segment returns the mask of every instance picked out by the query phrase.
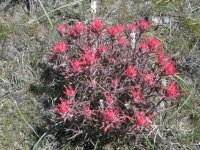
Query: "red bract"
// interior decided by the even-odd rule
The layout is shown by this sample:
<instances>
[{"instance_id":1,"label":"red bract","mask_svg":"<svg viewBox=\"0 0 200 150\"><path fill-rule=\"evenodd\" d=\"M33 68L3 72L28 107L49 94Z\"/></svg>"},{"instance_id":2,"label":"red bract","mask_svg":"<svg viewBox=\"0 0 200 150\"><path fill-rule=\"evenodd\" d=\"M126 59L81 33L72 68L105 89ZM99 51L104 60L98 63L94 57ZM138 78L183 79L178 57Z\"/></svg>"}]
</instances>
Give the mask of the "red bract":
<instances>
[{"instance_id":1,"label":"red bract","mask_svg":"<svg viewBox=\"0 0 200 150\"><path fill-rule=\"evenodd\" d=\"M125 72L126 76L133 78L136 76L137 70L136 72L136 67L132 65L130 65L126 70Z\"/></svg>"},{"instance_id":2,"label":"red bract","mask_svg":"<svg viewBox=\"0 0 200 150\"><path fill-rule=\"evenodd\" d=\"M152 124L152 120L154 116L154 114L150 115L151 116L146 116L146 112L141 112L137 111L135 112L136 118L136 126L143 127L147 126Z\"/></svg>"},{"instance_id":3,"label":"red bract","mask_svg":"<svg viewBox=\"0 0 200 150\"><path fill-rule=\"evenodd\" d=\"M109 108L106 110L107 111L101 112L104 117L104 122L102 122L102 127L104 128L104 132L107 132L111 127L114 128L115 126L116 125L114 124L119 125L124 121L125 117L121 116L120 116L119 112L120 114L120 110L117 108L113 109L115 108ZM105 127L103 126L106 125Z\"/></svg>"},{"instance_id":4,"label":"red bract","mask_svg":"<svg viewBox=\"0 0 200 150\"><path fill-rule=\"evenodd\" d=\"M166 57L165 56L163 51L157 51L157 55L158 55L160 60L162 60Z\"/></svg>"},{"instance_id":5,"label":"red bract","mask_svg":"<svg viewBox=\"0 0 200 150\"><path fill-rule=\"evenodd\" d=\"M142 30L148 30L146 29L150 28L151 25L145 20L140 20L140 22L139 23Z\"/></svg>"},{"instance_id":6,"label":"red bract","mask_svg":"<svg viewBox=\"0 0 200 150\"><path fill-rule=\"evenodd\" d=\"M71 37L77 38L79 35L74 29L75 28L71 28L68 33Z\"/></svg>"},{"instance_id":7,"label":"red bract","mask_svg":"<svg viewBox=\"0 0 200 150\"><path fill-rule=\"evenodd\" d=\"M155 73L149 73L148 71L144 71L142 74L144 78L145 83L146 83L151 87L153 87L154 86L156 82L155 79L157 75L157 73L153 72Z\"/></svg>"},{"instance_id":8,"label":"red bract","mask_svg":"<svg viewBox=\"0 0 200 150\"><path fill-rule=\"evenodd\" d=\"M92 110L90 109L90 105L88 104L84 106L84 111L83 109L84 113L84 116L89 119L91 120L92 118Z\"/></svg>"},{"instance_id":9,"label":"red bract","mask_svg":"<svg viewBox=\"0 0 200 150\"><path fill-rule=\"evenodd\" d=\"M105 46L104 45L100 45L99 49L98 47L98 52L102 53L103 52L105 51Z\"/></svg>"},{"instance_id":10,"label":"red bract","mask_svg":"<svg viewBox=\"0 0 200 150\"><path fill-rule=\"evenodd\" d=\"M78 33L80 33L87 29L87 26L84 24L80 23L76 23L73 28L74 28L74 30Z\"/></svg>"},{"instance_id":11,"label":"red bract","mask_svg":"<svg viewBox=\"0 0 200 150\"><path fill-rule=\"evenodd\" d=\"M118 84L118 79L117 78L113 80L114 89L115 88L117 88Z\"/></svg>"},{"instance_id":12,"label":"red bract","mask_svg":"<svg viewBox=\"0 0 200 150\"><path fill-rule=\"evenodd\" d=\"M175 75L180 73L175 71L177 70L175 68L176 64L173 60L172 62L165 65L164 68L165 71L164 74L169 75Z\"/></svg>"},{"instance_id":13,"label":"red bract","mask_svg":"<svg viewBox=\"0 0 200 150\"><path fill-rule=\"evenodd\" d=\"M126 45L126 41L127 42L125 38L120 38L122 37L118 38L118 41L119 45Z\"/></svg>"},{"instance_id":14,"label":"red bract","mask_svg":"<svg viewBox=\"0 0 200 150\"><path fill-rule=\"evenodd\" d=\"M85 52L90 52L92 50L91 46L87 45L84 45L84 48Z\"/></svg>"},{"instance_id":15,"label":"red bract","mask_svg":"<svg viewBox=\"0 0 200 150\"><path fill-rule=\"evenodd\" d=\"M96 52L92 52L90 53L86 52L85 55L85 62L89 64L95 62L99 60L99 58L97 58Z\"/></svg>"},{"instance_id":16,"label":"red bract","mask_svg":"<svg viewBox=\"0 0 200 150\"><path fill-rule=\"evenodd\" d=\"M110 26L106 29L108 29L108 32L111 36L112 37L114 38L115 37L120 34L120 33L124 31L124 26L120 25L116 25L118 26Z\"/></svg>"},{"instance_id":17,"label":"red bract","mask_svg":"<svg viewBox=\"0 0 200 150\"><path fill-rule=\"evenodd\" d=\"M166 92L167 96L168 96L174 100L176 100L176 98L178 94L178 90L176 84L176 82L174 81L170 83L169 83L167 87L166 88Z\"/></svg>"},{"instance_id":18,"label":"red bract","mask_svg":"<svg viewBox=\"0 0 200 150\"><path fill-rule=\"evenodd\" d=\"M73 68L73 72L78 72L82 70L84 63L83 61L79 60L77 60L73 62L72 60L68 59L69 64L70 63Z\"/></svg>"},{"instance_id":19,"label":"red bract","mask_svg":"<svg viewBox=\"0 0 200 150\"><path fill-rule=\"evenodd\" d=\"M56 28L59 33L61 33L61 34L66 32L67 30L66 25L64 24L60 24L62 25L58 25L57 28Z\"/></svg>"},{"instance_id":20,"label":"red bract","mask_svg":"<svg viewBox=\"0 0 200 150\"><path fill-rule=\"evenodd\" d=\"M100 32L101 31L103 26L103 22L101 20L97 19L92 23L91 28L96 32Z\"/></svg>"},{"instance_id":21,"label":"red bract","mask_svg":"<svg viewBox=\"0 0 200 150\"><path fill-rule=\"evenodd\" d=\"M132 32L136 29L137 25L137 23L133 23L128 25L128 30L130 30Z\"/></svg>"},{"instance_id":22,"label":"red bract","mask_svg":"<svg viewBox=\"0 0 200 150\"><path fill-rule=\"evenodd\" d=\"M78 91L74 90L72 86L68 86L68 88L65 84L64 86L65 90L64 92L66 96L70 97L74 97L77 92Z\"/></svg>"},{"instance_id":23,"label":"red bract","mask_svg":"<svg viewBox=\"0 0 200 150\"><path fill-rule=\"evenodd\" d=\"M163 44L156 38L150 38L146 37L145 40L146 42L149 46L150 50L155 50L160 46Z\"/></svg>"},{"instance_id":24,"label":"red bract","mask_svg":"<svg viewBox=\"0 0 200 150\"><path fill-rule=\"evenodd\" d=\"M143 53L148 52L149 51L149 47L146 43L142 42L141 44L140 42L140 48Z\"/></svg>"},{"instance_id":25,"label":"red bract","mask_svg":"<svg viewBox=\"0 0 200 150\"><path fill-rule=\"evenodd\" d=\"M176 67L175 69L176 64L173 60L172 62L172 57L170 55L167 57L165 57L163 52L162 51L158 51L157 53L159 56L159 61L158 61L163 68L164 69L163 74L166 75L176 75L180 73L178 72L176 72Z\"/></svg>"},{"instance_id":26,"label":"red bract","mask_svg":"<svg viewBox=\"0 0 200 150\"><path fill-rule=\"evenodd\" d=\"M72 115L71 117L72 113L72 108L71 110L70 106L72 102L69 98L69 100L65 100L61 98L60 97L61 104L58 104L58 107L54 108L54 110L58 112L61 116L61 118L67 118L71 119Z\"/></svg>"},{"instance_id":27,"label":"red bract","mask_svg":"<svg viewBox=\"0 0 200 150\"><path fill-rule=\"evenodd\" d=\"M87 28L87 26L83 24L78 22L79 23L75 23L73 26L73 28L72 26L68 33L71 37L78 38L82 33L83 35L83 33Z\"/></svg>"},{"instance_id":28,"label":"red bract","mask_svg":"<svg viewBox=\"0 0 200 150\"><path fill-rule=\"evenodd\" d=\"M120 125L120 121L118 120L120 117L119 112L121 111L118 109L109 108L104 112L102 112L102 114L105 118L105 121L114 122L118 122Z\"/></svg>"},{"instance_id":29,"label":"red bract","mask_svg":"<svg viewBox=\"0 0 200 150\"><path fill-rule=\"evenodd\" d=\"M58 42L55 46L52 51L55 53L57 53L64 52L68 50L68 46L65 41L62 41Z\"/></svg>"},{"instance_id":30,"label":"red bract","mask_svg":"<svg viewBox=\"0 0 200 150\"><path fill-rule=\"evenodd\" d=\"M170 55L167 57L165 57L163 52L160 51L158 54L160 57L159 61L158 61L162 67L165 67L165 65L171 62L172 62L172 57Z\"/></svg>"},{"instance_id":31,"label":"red bract","mask_svg":"<svg viewBox=\"0 0 200 150\"><path fill-rule=\"evenodd\" d=\"M132 87L131 92L131 93L133 97L134 103L145 103L145 99L144 99L143 95L140 90L140 86L139 88Z\"/></svg>"}]
</instances>

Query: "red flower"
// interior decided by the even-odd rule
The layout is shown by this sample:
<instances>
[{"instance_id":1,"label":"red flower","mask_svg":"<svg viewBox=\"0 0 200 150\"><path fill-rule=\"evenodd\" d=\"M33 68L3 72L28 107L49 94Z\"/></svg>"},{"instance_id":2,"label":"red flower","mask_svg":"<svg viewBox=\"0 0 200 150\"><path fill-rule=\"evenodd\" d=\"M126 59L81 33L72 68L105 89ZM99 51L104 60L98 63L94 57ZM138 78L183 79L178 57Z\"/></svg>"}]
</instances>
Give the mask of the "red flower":
<instances>
[{"instance_id":1,"label":"red flower","mask_svg":"<svg viewBox=\"0 0 200 150\"><path fill-rule=\"evenodd\" d=\"M55 45L55 46L52 51L55 53L57 53L64 52L68 50L68 45L64 42L66 41L61 41L59 42Z\"/></svg>"},{"instance_id":2,"label":"red flower","mask_svg":"<svg viewBox=\"0 0 200 150\"><path fill-rule=\"evenodd\" d=\"M132 32L136 29L137 25L137 23L133 23L128 25L128 30L130 30Z\"/></svg>"},{"instance_id":3,"label":"red flower","mask_svg":"<svg viewBox=\"0 0 200 150\"><path fill-rule=\"evenodd\" d=\"M178 72L176 72L175 65L176 67L176 63L173 61L170 63L166 64L164 68L165 72L163 72L167 75L175 75L180 73Z\"/></svg>"},{"instance_id":4,"label":"red flower","mask_svg":"<svg viewBox=\"0 0 200 150\"><path fill-rule=\"evenodd\" d=\"M146 29L150 28L151 25L146 21L144 20L140 20L140 22L139 23L142 30L148 30Z\"/></svg>"},{"instance_id":5,"label":"red flower","mask_svg":"<svg viewBox=\"0 0 200 150\"><path fill-rule=\"evenodd\" d=\"M70 97L74 97L77 92L77 91L72 88L72 86L68 86L68 88L65 84L64 86L65 90L65 92L64 92L66 96Z\"/></svg>"},{"instance_id":6,"label":"red flower","mask_svg":"<svg viewBox=\"0 0 200 150\"><path fill-rule=\"evenodd\" d=\"M116 61L116 58L112 57L110 60L111 63L116 63L117 59Z\"/></svg>"},{"instance_id":7,"label":"red flower","mask_svg":"<svg viewBox=\"0 0 200 150\"><path fill-rule=\"evenodd\" d=\"M66 71L64 83L71 83L72 86L64 85L63 90L61 101L54 107L54 112L59 122L63 124L72 133L71 140L83 132L87 134L91 127L96 131L96 127L101 129L105 132L112 130L111 134L120 130L129 132L140 131L137 129L144 129L145 132L152 128L152 124L154 115L153 112L162 111L162 100L173 100L177 99L181 92L178 86L171 75L179 74L176 71L176 65L171 56L165 55L162 49L163 44L159 39L152 37L145 37L145 32L151 25L147 21L143 20L125 26L119 25L110 26L105 28L103 23L99 18L88 24L76 23L70 27L61 24L57 29L63 40L56 45L52 51L60 53L52 53L50 60L56 70L62 74ZM66 119L71 122L64 123ZM136 130L130 127L136 127Z\"/></svg>"},{"instance_id":8,"label":"red flower","mask_svg":"<svg viewBox=\"0 0 200 150\"><path fill-rule=\"evenodd\" d=\"M154 114L153 114L149 116L150 117L146 116L146 112L142 112L136 111L135 114L137 118L136 121L136 126L139 126L144 127L152 124L152 119L154 116Z\"/></svg>"},{"instance_id":9,"label":"red flower","mask_svg":"<svg viewBox=\"0 0 200 150\"><path fill-rule=\"evenodd\" d=\"M101 112L104 117L105 121L109 123L114 123L121 124L120 117L120 113L119 115L120 110L116 108L117 109L112 108L108 108L108 110L107 108L105 112Z\"/></svg>"},{"instance_id":10,"label":"red flower","mask_svg":"<svg viewBox=\"0 0 200 150\"><path fill-rule=\"evenodd\" d=\"M180 73L178 72L176 72L176 67L175 69L176 63L172 60L172 56L169 55L168 57L165 57L163 52L162 51L158 51L157 53L159 56L159 61L158 61L160 64L164 69L164 70L163 74L168 75L175 75Z\"/></svg>"},{"instance_id":11,"label":"red flower","mask_svg":"<svg viewBox=\"0 0 200 150\"><path fill-rule=\"evenodd\" d=\"M87 45L85 45L84 48L85 51L88 52L92 50L92 47Z\"/></svg>"},{"instance_id":12,"label":"red flower","mask_svg":"<svg viewBox=\"0 0 200 150\"><path fill-rule=\"evenodd\" d=\"M165 57L164 53L162 51L158 51L157 53L159 57L159 61L158 59L159 64L163 67L165 67L165 65L171 62L172 62L172 56L168 55L170 56Z\"/></svg>"},{"instance_id":13,"label":"red flower","mask_svg":"<svg viewBox=\"0 0 200 150\"><path fill-rule=\"evenodd\" d=\"M126 41L127 42L125 38L120 38L122 37L118 38L118 41L119 45L126 45Z\"/></svg>"},{"instance_id":14,"label":"red flower","mask_svg":"<svg viewBox=\"0 0 200 150\"><path fill-rule=\"evenodd\" d=\"M165 65L172 61L172 58L173 57L169 56L168 57L160 59L159 62L162 67L163 67L167 66Z\"/></svg>"},{"instance_id":15,"label":"red flower","mask_svg":"<svg viewBox=\"0 0 200 150\"><path fill-rule=\"evenodd\" d=\"M83 24L78 22L78 24L77 22L74 26L74 30L78 33L80 33L86 29L87 29L87 26Z\"/></svg>"},{"instance_id":16,"label":"red flower","mask_svg":"<svg viewBox=\"0 0 200 150\"><path fill-rule=\"evenodd\" d=\"M69 31L69 35L75 38L79 37L83 31L87 29L87 26L81 23L77 23L73 25L73 26Z\"/></svg>"},{"instance_id":17,"label":"red flower","mask_svg":"<svg viewBox=\"0 0 200 150\"><path fill-rule=\"evenodd\" d=\"M125 120L126 119L134 120L134 117L131 117L127 115L120 116L120 109L116 108L115 109L113 108L107 108L106 111L102 112L101 112L104 117L104 122L102 122L102 127L104 128L104 132L107 132L111 127L114 128L117 126L115 125L121 125Z\"/></svg>"},{"instance_id":18,"label":"red flower","mask_svg":"<svg viewBox=\"0 0 200 150\"><path fill-rule=\"evenodd\" d=\"M164 51L157 51L157 55L158 55L160 60L163 60L165 57L164 53L162 52Z\"/></svg>"},{"instance_id":19,"label":"red flower","mask_svg":"<svg viewBox=\"0 0 200 150\"><path fill-rule=\"evenodd\" d=\"M136 67L132 65L128 67L125 72L126 76L133 78L135 77L137 72L136 71Z\"/></svg>"},{"instance_id":20,"label":"red flower","mask_svg":"<svg viewBox=\"0 0 200 150\"><path fill-rule=\"evenodd\" d=\"M99 60L96 55L96 52L92 52L90 53L86 52L85 55L85 62L87 63L91 63L95 62Z\"/></svg>"},{"instance_id":21,"label":"red flower","mask_svg":"<svg viewBox=\"0 0 200 150\"><path fill-rule=\"evenodd\" d=\"M117 25L116 27L119 33L123 32L124 30L124 26L122 25Z\"/></svg>"},{"instance_id":22,"label":"red flower","mask_svg":"<svg viewBox=\"0 0 200 150\"><path fill-rule=\"evenodd\" d=\"M101 20L97 19L92 23L91 28L96 32L100 32L102 30L103 22Z\"/></svg>"},{"instance_id":23,"label":"red flower","mask_svg":"<svg viewBox=\"0 0 200 150\"><path fill-rule=\"evenodd\" d=\"M149 51L149 48L147 44L143 42L141 43L140 44L140 48L143 53Z\"/></svg>"},{"instance_id":24,"label":"red flower","mask_svg":"<svg viewBox=\"0 0 200 150\"><path fill-rule=\"evenodd\" d=\"M131 92L133 96L134 102L137 103L145 103L145 100L142 93L140 91L140 87L136 88L137 87L133 87L131 90Z\"/></svg>"},{"instance_id":25,"label":"red flower","mask_svg":"<svg viewBox=\"0 0 200 150\"><path fill-rule=\"evenodd\" d=\"M118 84L118 79L117 78L113 80L114 89L115 88L117 88Z\"/></svg>"},{"instance_id":26,"label":"red flower","mask_svg":"<svg viewBox=\"0 0 200 150\"><path fill-rule=\"evenodd\" d=\"M78 72L81 71L81 70L83 67L84 62L80 61L82 60L77 60L73 62L69 59L68 58L68 62L72 65L73 69L74 72Z\"/></svg>"},{"instance_id":27,"label":"red flower","mask_svg":"<svg viewBox=\"0 0 200 150\"><path fill-rule=\"evenodd\" d=\"M56 28L59 33L61 33L61 34L66 32L67 30L66 25L64 24L60 24L62 25L58 25L57 28Z\"/></svg>"},{"instance_id":28,"label":"red flower","mask_svg":"<svg viewBox=\"0 0 200 150\"><path fill-rule=\"evenodd\" d=\"M120 109L116 108L115 109L113 108L107 108L106 111L102 112L101 112L104 117L104 122L102 122L102 127L104 128L104 132L107 132L111 127L114 128L117 126L115 125L121 125L125 120L126 119L134 120L134 117L131 117L127 115L120 116Z\"/></svg>"},{"instance_id":29,"label":"red flower","mask_svg":"<svg viewBox=\"0 0 200 150\"><path fill-rule=\"evenodd\" d=\"M118 26L110 26L106 29L108 29L108 33L113 37L117 36L118 34L124 31L124 26L120 25L116 25Z\"/></svg>"},{"instance_id":30,"label":"red flower","mask_svg":"<svg viewBox=\"0 0 200 150\"><path fill-rule=\"evenodd\" d=\"M53 109L56 111L61 115L61 118L66 118L70 119L72 115L72 108L71 110L70 106L72 102L69 98L69 100L65 100L61 98L60 97L61 104L57 104L59 105L55 108Z\"/></svg>"},{"instance_id":31,"label":"red flower","mask_svg":"<svg viewBox=\"0 0 200 150\"><path fill-rule=\"evenodd\" d=\"M110 43L109 45L108 43L106 46L107 49L110 49L111 47Z\"/></svg>"},{"instance_id":32,"label":"red flower","mask_svg":"<svg viewBox=\"0 0 200 150\"><path fill-rule=\"evenodd\" d=\"M178 92L178 90L176 86L176 82L174 82L176 81L169 83L167 87L166 88L166 92L167 96L171 97L173 100L177 100L176 99Z\"/></svg>"},{"instance_id":33,"label":"red flower","mask_svg":"<svg viewBox=\"0 0 200 150\"><path fill-rule=\"evenodd\" d=\"M90 105L88 104L84 106L84 116L89 119L92 119L92 110L90 110Z\"/></svg>"},{"instance_id":34,"label":"red flower","mask_svg":"<svg viewBox=\"0 0 200 150\"><path fill-rule=\"evenodd\" d=\"M153 72L155 73L148 73L148 71L144 71L142 75L143 75L145 83L146 83L151 87L153 87L155 83L155 80L157 73Z\"/></svg>"},{"instance_id":35,"label":"red flower","mask_svg":"<svg viewBox=\"0 0 200 150\"><path fill-rule=\"evenodd\" d=\"M69 35L75 38L76 38L80 35L73 29L75 28L71 28L69 31Z\"/></svg>"},{"instance_id":36,"label":"red flower","mask_svg":"<svg viewBox=\"0 0 200 150\"><path fill-rule=\"evenodd\" d=\"M104 45L100 45L98 49L98 53L99 52L101 53L105 51L105 46Z\"/></svg>"},{"instance_id":37,"label":"red flower","mask_svg":"<svg viewBox=\"0 0 200 150\"><path fill-rule=\"evenodd\" d=\"M155 50L160 46L163 44L156 38L150 38L146 37L145 40L146 42L149 46L150 50Z\"/></svg>"}]
</instances>

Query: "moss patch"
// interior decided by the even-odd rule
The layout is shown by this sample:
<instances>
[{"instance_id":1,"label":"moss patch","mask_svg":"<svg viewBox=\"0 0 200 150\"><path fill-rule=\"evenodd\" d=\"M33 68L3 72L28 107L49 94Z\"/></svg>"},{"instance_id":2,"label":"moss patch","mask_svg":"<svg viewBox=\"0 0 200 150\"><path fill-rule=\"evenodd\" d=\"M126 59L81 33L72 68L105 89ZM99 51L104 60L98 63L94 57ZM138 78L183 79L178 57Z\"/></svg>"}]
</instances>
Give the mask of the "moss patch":
<instances>
[{"instance_id":1,"label":"moss patch","mask_svg":"<svg viewBox=\"0 0 200 150\"><path fill-rule=\"evenodd\" d=\"M197 36L200 37L200 22L195 21L190 18L182 17L181 18L181 22L182 20L181 24L185 29Z\"/></svg>"},{"instance_id":2,"label":"moss patch","mask_svg":"<svg viewBox=\"0 0 200 150\"><path fill-rule=\"evenodd\" d=\"M4 40L8 37L9 27L4 23L0 22L0 41L3 40Z\"/></svg>"},{"instance_id":3,"label":"moss patch","mask_svg":"<svg viewBox=\"0 0 200 150\"><path fill-rule=\"evenodd\" d=\"M8 97L3 99L3 101L1 105L1 108L3 112L0 121L0 129L1 127L0 134L0 139L1 137L0 144L0 148L3 149L7 148L9 149L11 145L17 149L30 149L30 148L33 143L34 136L30 136L32 131L28 125L24 120L25 119L29 124L33 124L34 119L37 114L37 105L33 96L29 94L24 94L26 95L21 96L20 100L26 99L26 102L16 104L16 101L14 101L14 96L12 99ZM17 108L18 106L19 110Z\"/></svg>"}]
</instances>

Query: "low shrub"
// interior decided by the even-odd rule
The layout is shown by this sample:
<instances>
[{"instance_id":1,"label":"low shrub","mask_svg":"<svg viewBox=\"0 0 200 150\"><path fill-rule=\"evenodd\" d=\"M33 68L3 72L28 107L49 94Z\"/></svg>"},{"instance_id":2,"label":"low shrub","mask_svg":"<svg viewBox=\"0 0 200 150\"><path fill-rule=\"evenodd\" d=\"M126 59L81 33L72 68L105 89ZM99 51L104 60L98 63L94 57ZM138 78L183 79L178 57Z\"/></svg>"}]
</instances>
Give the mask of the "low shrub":
<instances>
[{"instance_id":1,"label":"low shrub","mask_svg":"<svg viewBox=\"0 0 200 150\"><path fill-rule=\"evenodd\" d=\"M178 96L180 95L180 91L173 76L179 74L176 70L176 64L170 55L165 55L163 51L163 43L155 37L148 37L144 35L151 28L151 24L144 20L139 20L127 25L122 25L106 26L99 18L92 22L85 24L77 22L70 26L63 24L59 25L57 28L62 40L55 45L50 54L49 60L53 65L54 69L65 75L65 83L63 86L63 94L59 99L56 105L53 109L54 115L54 123L62 123L64 127L69 140L75 139L81 137L86 140L91 139L99 139L104 138L112 140L129 135L134 135L138 132L148 132L153 130L153 118L156 117L157 112L165 108L160 106L162 102L166 103L176 101Z\"/></svg>"}]
</instances>

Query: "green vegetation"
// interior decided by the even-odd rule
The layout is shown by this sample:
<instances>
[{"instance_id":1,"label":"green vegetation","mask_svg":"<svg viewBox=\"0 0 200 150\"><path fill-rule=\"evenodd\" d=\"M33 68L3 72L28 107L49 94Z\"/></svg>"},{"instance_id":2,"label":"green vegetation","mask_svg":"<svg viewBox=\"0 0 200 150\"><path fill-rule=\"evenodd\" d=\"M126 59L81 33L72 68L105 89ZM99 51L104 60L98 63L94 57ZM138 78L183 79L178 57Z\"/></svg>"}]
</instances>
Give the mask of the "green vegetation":
<instances>
[{"instance_id":1,"label":"green vegetation","mask_svg":"<svg viewBox=\"0 0 200 150\"><path fill-rule=\"evenodd\" d=\"M198 22L193 20L190 18L182 17L181 19L181 23L184 28L189 32L195 35L196 36L200 37L200 18Z\"/></svg>"},{"instance_id":2,"label":"green vegetation","mask_svg":"<svg viewBox=\"0 0 200 150\"><path fill-rule=\"evenodd\" d=\"M37 106L35 104L35 100L33 96L34 95L27 94L23 94L22 98L19 100L23 100L26 99L27 101L25 102L23 101L23 104L18 104L19 106L16 106L16 101L12 99L4 97L3 101L1 103L1 107L3 112L0 125L2 129L0 132L1 141L0 144L0 148L4 150L7 146L9 148L11 145L17 148L28 149L32 145L34 140L34 136L30 134L27 137L27 132L30 133L30 128L29 128L27 123L23 120L23 118L29 123L29 124L33 124L34 122L33 121L37 115L36 110L37 110ZM23 113L20 116L20 112L18 111L17 107L19 107L19 109ZM28 107L23 107L26 106Z\"/></svg>"},{"instance_id":3,"label":"green vegetation","mask_svg":"<svg viewBox=\"0 0 200 150\"><path fill-rule=\"evenodd\" d=\"M0 22L0 41L5 40L8 36L9 29L8 26L4 23Z\"/></svg>"}]
</instances>

